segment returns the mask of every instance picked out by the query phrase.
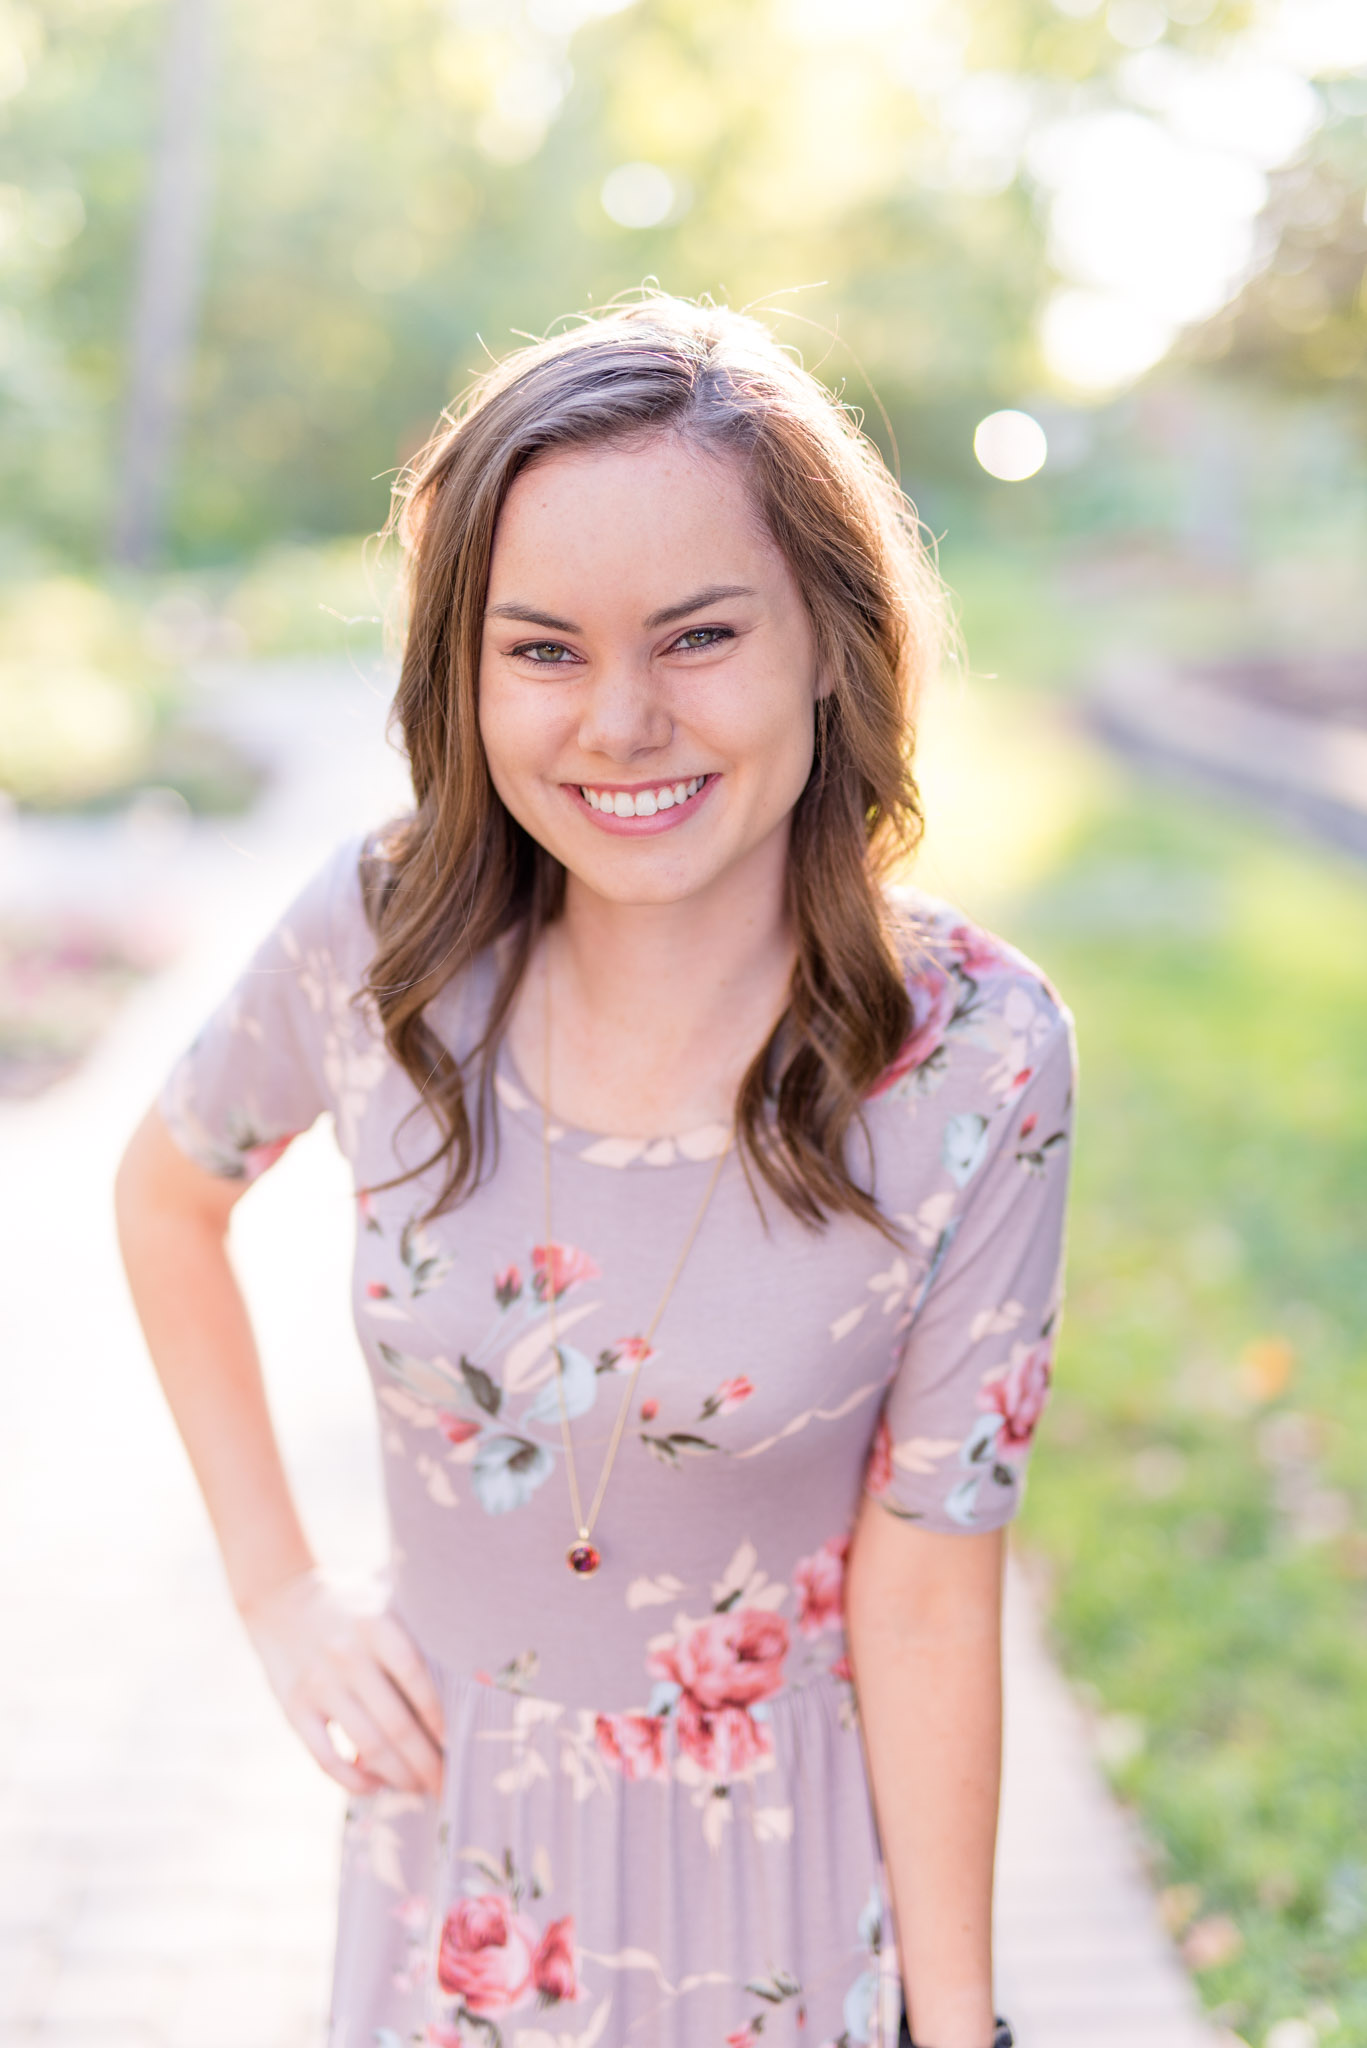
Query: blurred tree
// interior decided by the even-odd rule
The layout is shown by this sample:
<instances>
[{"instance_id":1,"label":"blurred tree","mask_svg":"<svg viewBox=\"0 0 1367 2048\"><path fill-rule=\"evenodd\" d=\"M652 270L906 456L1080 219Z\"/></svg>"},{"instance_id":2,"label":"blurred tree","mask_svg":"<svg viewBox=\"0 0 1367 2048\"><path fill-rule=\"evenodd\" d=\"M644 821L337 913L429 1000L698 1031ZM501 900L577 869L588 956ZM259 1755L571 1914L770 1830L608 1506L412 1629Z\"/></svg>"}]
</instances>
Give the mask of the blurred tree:
<instances>
[{"instance_id":1,"label":"blurred tree","mask_svg":"<svg viewBox=\"0 0 1367 2048\"><path fill-rule=\"evenodd\" d=\"M912 487L971 474L971 426L980 413L1044 387L1037 318L1052 283L1045 204L1027 172L1029 138L1060 115L1123 101L1125 67L1150 15L1171 44L1216 51L1245 24L1243 0L1131 1L1105 8L1070 0L622 0L236 0L224 11L218 189L170 533L182 561L231 556L273 539L375 527L386 513L388 481L487 350L656 276L665 287L774 308L783 334L885 432L868 385L886 402ZM0 115L0 218L12 221L0 268L10 326L0 334L0 486L25 515L11 524L65 552L93 551L108 525L112 439L166 14L143 0L0 0Z\"/></svg>"},{"instance_id":2,"label":"blurred tree","mask_svg":"<svg viewBox=\"0 0 1367 2048\"><path fill-rule=\"evenodd\" d=\"M149 180L128 351L127 385L117 478L112 554L124 566L144 567L157 553L188 366L192 353L211 175L214 0L172 0L166 27L166 47L161 90L160 133Z\"/></svg>"},{"instance_id":3,"label":"blurred tree","mask_svg":"<svg viewBox=\"0 0 1367 2048\"><path fill-rule=\"evenodd\" d=\"M1346 397L1362 429L1367 429L1367 118L1367 78L1347 75L1325 85L1326 119L1305 156L1276 175L1261 225L1266 262L1231 305L1187 339L1185 354L1199 362L1218 362L1298 392L1337 389Z\"/></svg>"}]
</instances>

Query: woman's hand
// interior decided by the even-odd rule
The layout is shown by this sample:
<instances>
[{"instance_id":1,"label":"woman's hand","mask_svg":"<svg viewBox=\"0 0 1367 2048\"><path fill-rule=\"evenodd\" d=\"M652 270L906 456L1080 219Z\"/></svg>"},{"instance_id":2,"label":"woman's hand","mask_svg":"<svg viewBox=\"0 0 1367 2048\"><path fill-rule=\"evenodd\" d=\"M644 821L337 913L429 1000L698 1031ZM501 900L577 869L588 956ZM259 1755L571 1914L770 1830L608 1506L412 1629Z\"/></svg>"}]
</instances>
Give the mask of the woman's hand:
<instances>
[{"instance_id":1,"label":"woman's hand","mask_svg":"<svg viewBox=\"0 0 1367 2048\"><path fill-rule=\"evenodd\" d=\"M377 1583L351 1582L316 1568L288 1487L265 1396L254 1338L225 1244L231 1212L247 1183L210 1174L182 1154L154 1108L135 1132L119 1171L116 1194L120 1236L129 1280L151 1355L210 1513L234 1598L286 1715L324 1770L352 1793L396 1790L436 1793L442 1781L442 1708L429 1669Z\"/></svg>"},{"instance_id":2,"label":"woman's hand","mask_svg":"<svg viewBox=\"0 0 1367 2048\"><path fill-rule=\"evenodd\" d=\"M405 1627L389 1609L387 1593L380 1582L348 1579L315 1567L288 1579L240 1606L243 1621L285 1715L324 1770L350 1792L364 1794L384 1787L436 1795L442 1780L444 1731L441 1702L428 1667ZM356 1753L351 1762L332 1739L334 1728Z\"/></svg>"}]
</instances>

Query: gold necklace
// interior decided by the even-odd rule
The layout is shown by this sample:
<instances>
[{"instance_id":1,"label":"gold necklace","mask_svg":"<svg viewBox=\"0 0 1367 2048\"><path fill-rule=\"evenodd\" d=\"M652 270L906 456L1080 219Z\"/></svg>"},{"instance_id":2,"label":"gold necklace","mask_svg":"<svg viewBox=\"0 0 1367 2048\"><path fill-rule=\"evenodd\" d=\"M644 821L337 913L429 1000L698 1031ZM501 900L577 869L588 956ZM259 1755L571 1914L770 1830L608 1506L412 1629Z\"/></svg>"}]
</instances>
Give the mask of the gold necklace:
<instances>
[{"instance_id":1,"label":"gold necklace","mask_svg":"<svg viewBox=\"0 0 1367 2048\"><path fill-rule=\"evenodd\" d=\"M558 1341L556 1314L556 1264L552 1247L550 1105L551 1091L551 985L548 947L543 955L545 1009L542 1102L542 1135L548 1316L570 1500L577 1536L565 1554L569 1569L578 1576L592 1576L601 1564L601 1553L591 1540L643 1366L650 1353L650 1344L676 1286L715 1192L734 1134L729 1132L674 1266L643 1335L631 1343L634 1361L589 1511L584 1513L565 1397L564 1368Z\"/></svg>"}]
</instances>

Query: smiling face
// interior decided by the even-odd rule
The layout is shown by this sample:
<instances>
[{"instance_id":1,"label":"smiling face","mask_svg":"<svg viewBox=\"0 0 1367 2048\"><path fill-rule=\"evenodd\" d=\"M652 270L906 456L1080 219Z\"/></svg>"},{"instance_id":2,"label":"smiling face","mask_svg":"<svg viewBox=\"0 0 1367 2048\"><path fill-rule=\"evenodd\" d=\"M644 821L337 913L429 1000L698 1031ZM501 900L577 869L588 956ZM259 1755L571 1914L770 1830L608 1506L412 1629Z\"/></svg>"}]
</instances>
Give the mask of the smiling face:
<instances>
[{"instance_id":1,"label":"smiling face","mask_svg":"<svg viewBox=\"0 0 1367 2048\"><path fill-rule=\"evenodd\" d=\"M791 815L812 767L818 674L812 623L787 562L758 519L738 464L662 435L630 446L566 450L544 458L518 475L500 512L491 563L479 677L480 729L494 786L509 812L584 887L612 903L676 903L766 872L781 883Z\"/></svg>"}]
</instances>

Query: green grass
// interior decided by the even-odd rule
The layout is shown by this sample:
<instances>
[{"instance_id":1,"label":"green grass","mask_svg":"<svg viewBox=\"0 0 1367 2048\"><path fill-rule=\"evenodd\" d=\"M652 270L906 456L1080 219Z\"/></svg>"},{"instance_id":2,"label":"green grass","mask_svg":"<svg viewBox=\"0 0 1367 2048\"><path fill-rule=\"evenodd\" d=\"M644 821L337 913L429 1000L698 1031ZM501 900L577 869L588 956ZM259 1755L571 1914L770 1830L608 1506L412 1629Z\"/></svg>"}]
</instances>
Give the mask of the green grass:
<instances>
[{"instance_id":1,"label":"green grass","mask_svg":"<svg viewBox=\"0 0 1367 2048\"><path fill-rule=\"evenodd\" d=\"M1239 813L1119 775L1086 814L1050 875L1003 920L1055 977L1078 1017L1082 1075L1067 1310L1053 1413L1042 1434L1021 1532L1053 1588L1051 1625L1067 1668L1092 1689L1115 1749L1114 1782L1143 1818L1176 1919L1229 1915L1243 1939L1237 1954L1199 1973L1202 1996L1252 2042L1277 2019L1313 2011L1326 2040L1367 2044L1367 1188L1367 870L1289 843Z\"/></svg>"}]
</instances>

